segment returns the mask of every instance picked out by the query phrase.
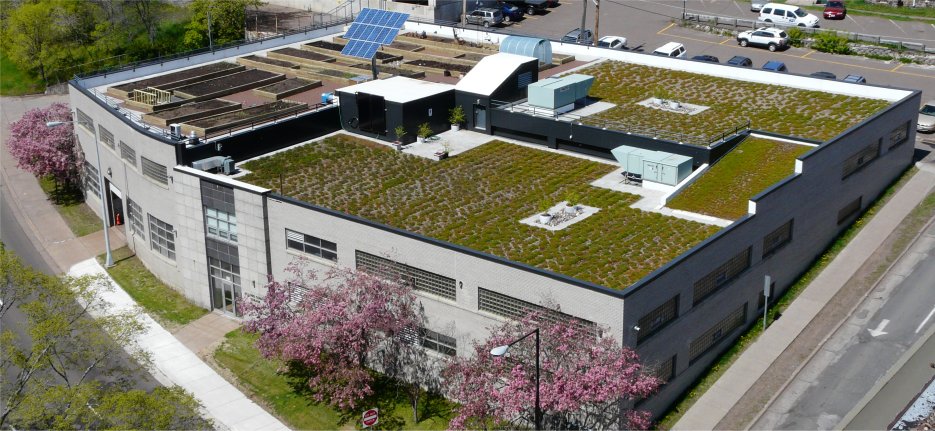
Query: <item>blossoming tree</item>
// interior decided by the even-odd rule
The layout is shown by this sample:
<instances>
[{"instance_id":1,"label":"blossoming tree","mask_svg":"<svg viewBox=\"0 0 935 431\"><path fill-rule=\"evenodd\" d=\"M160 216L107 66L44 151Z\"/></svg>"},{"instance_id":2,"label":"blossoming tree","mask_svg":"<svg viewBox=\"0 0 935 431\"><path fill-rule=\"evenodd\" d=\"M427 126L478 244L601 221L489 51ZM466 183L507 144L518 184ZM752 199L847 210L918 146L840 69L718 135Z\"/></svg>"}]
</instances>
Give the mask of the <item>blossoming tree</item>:
<instances>
[{"instance_id":1,"label":"blossoming tree","mask_svg":"<svg viewBox=\"0 0 935 431\"><path fill-rule=\"evenodd\" d=\"M634 351L622 347L612 338L598 336L595 327L553 312L528 313L522 320L507 322L492 330L491 336L483 343L475 343L473 357L455 359L442 371L449 397L461 404L450 426L454 429L481 429L489 426L514 428L534 426L535 384L535 339L531 336L511 346L506 356L491 355L491 348L510 344L536 328L540 330L540 402L544 420L542 426L547 429L623 429L645 428L650 425L648 412L624 409L626 401L642 398L654 392L660 383L658 379L645 373Z\"/></svg>"},{"instance_id":2,"label":"blossoming tree","mask_svg":"<svg viewBox=\"0 0 935 431\"><path fill-rule=\"evenodd\" d=\"M19 167L39 177L49 176L60 186L73 186L78 184L80 163L82 159L78 150L71 125L58 127L47 127L46 123L50 121L71 121L71 113L69 107L62 103L55 103L45 108L38 108L27 111L21 119L11 124L8 145L11 154L17 161Z\"/></svg>"}]
</instances>

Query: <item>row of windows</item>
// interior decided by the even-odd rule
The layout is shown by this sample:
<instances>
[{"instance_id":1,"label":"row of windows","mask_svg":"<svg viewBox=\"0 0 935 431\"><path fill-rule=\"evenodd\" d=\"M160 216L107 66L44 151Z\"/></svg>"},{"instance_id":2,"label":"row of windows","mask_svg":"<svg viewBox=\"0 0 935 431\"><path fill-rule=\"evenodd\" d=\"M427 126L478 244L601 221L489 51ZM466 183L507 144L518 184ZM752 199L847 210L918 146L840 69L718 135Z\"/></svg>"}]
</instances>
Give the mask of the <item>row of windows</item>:
<instances>
[{"instance_id":1,"label":"row of windows","mask_svg":"<svg viewBox=\"0 0 935 431\"><path fill-rule=\"evenodd\" d=\"M99 134L98 132L99 141L104 144L111 149L115 149L115 141L113 133L108 130L101 125L98 126Z\"/></svg>"},{"instance_id":2,"label":"row of windows","mask_svg":"<svg viewBox=\"0 0 935 431\"><path fill-rule=\"evenodd\" d=\"M76 117L77 125L82 127L86 129L89 133L94 133L94 123L90 116L89 116L79 109L76 109Z\"/></svg>"},{"instance_id":3,"label":"row of windows","mask_svg":"<svg viewBox=\"0 0 935 431\"><path fill-rule=\"evenodd\" d=\"M778 250L790 242L792 238L793 220L790 220L764 237L763 242L763 249L762 256L765 258Z\"/></svg>"},{"instance_id":4,"label":"row of windows","mask_svg":"<svg viewBox=\"0 0 935 431\"><path fill-rule=\"evenodd\" d=\"M168 175L166 166L157 163L145 157L141 157L141 163L143 175L161 184L166 185L168 184Z\"/></svg>"},{"instance_id":5,"label":"row of windows","mask_svg":"<svg viewBox=\"0 0 935 431\"><path fill-rule=\"evenodd\" d=\"M846 178L866 166L879 156L880 148L880 143L876 142L865 147L844 161L842 168L842 179Z\"/></svg>"},{"instance_id":6,"label":"row of windows","mask_svg":"<svg viewBox=\"0 0 935 431\"><path fill-rule=\"evenodd\" d=\"M735 329L741 327L746 320L746 302L738 308L730 313L722 320L691 342L689 349L689 363L692 363Z\"/></svg>"},{"instance_id":7,"label":"row of windows","mask_svg":"<svg viewBox=\"0 0 935 431\"><path fill-rule=\"evenodd\" d=\"M131 165L131 166L136 167L136 153L134 149L124 142L120 141L119 143L120 157Z\"/></svg>"},{"instance_id":8,"label":"row of windows","mask_svg":"<svg viewBox=\"0 0 935 431\"><path fill-rule=\"evenodd\" d=\"M447 356L456 356L457 352L457 339L431 330L426 328L408 328L403 330L401 336L404 341L413 345L420 345L424 348L435 351Z\"/></svg>"},{"instance_id":9,"label":"row of windows","mask_svg":"<svg viewBox=\"0 0 935 431\"><path fill-rule=\"evenodd\" d=\"M751 249L748 247L714 270L694 283L693 305L696 305L715 292L726 285L750 266L750 261Z\"/></svg>"},{"instance_id":10,"label":"row of windows","mask_svg":"<svg viewBox=\"0 0 935 431\"><path fill-rule=\"evenodd\" d=\"M172 225L166 223L151 215L148 215L150 232L150 244L151 248L171 260L175 260L175 233Z\"/></svg>"},{"instance_id":11,"label":"row of windows","mask_svg":"<svg viewBox=\"0 0 935 431\"><path fill-rule=\"evenodd\" d=\"M205 220L207 233L218 237L232 241L237 241L237 231L236 216L230 214L226 212L211 208L205 207Z\"/></svg>"},{"instance_id":12,"label":"row of windows","mask_svg":"<svg viewBox=\"0 0 935 431\"><path fill-rule=\"evenodd\" d=\"M309 235L286 229L286 239L287 247L310 255L337 262L337 248L336 243L331 242Z\"/></svg>"},{"instance_id":13,"label":"row of windows","mask_svg":"<svg viewBox=\"0 0 935 431\"><path fill-rule=\"evenodd\" d=\"M521 319L527 315L533 313L543 313L544 318L549 319L575 322L582 326L591 329L597 328L593 322L563 313L535 304L506 295L478 287L478 309L487 312L512 319Z\"/></svg>"},{"instance_id":14,"label":"row of windows","mask_svg":"<svg viewBox=\"0 0 935 431\"><path fill-rule=\"evenodd\" d=\"M679 294L675 296L647 314L640 318L637 324L640 329L637 333L637 344L647 339L678 317Z\"/></svg>"},{"instance_id":15,"label":"row of windows","mask_svg":"<svg viewBox=\"0 0 935 431\"><path fill-rule=\"evenodd\" d=\"M355 254L356 265L357 269L390 280L399 280L410 285L415 290L431 293L446 299L456 300L456 283L454 279L407 265L388 259L357 250Z\"/></svg>"},{"instance_id":16,"label":"row of windows","mask_svg":"<svg viewBox=\"0 0 935 431\"><path fill-rule=\"evenodd\" d=\"M128 219L131 230L131 234L135 234L141 237L145 237L145 226L143 223L142 214L142 210L136 202L129 198L128 197L127 203L128 215Z\"/></svg>"},{"instance_id":17,"label":"row of windows","mask_svg":"<svg viewBox=\"0 0 935 431\"><path fill-rule=\"evenodd\" d=\"M84 188L95 195L99 198L101 197L100 191L99 172L96 168L87 161L84 161L84 176L83 180Z\"/></svg>"}]
</instances>

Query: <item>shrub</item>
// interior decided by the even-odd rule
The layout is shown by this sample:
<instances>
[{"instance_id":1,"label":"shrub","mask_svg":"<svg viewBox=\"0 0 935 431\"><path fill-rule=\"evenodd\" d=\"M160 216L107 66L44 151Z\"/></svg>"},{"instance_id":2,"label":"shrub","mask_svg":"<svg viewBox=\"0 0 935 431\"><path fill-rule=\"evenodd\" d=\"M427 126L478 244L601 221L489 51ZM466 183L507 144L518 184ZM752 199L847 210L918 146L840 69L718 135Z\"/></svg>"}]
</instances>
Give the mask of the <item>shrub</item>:
<instances>
[{"instance_id":1,"label":"shrub","mask_svg":"<svg viewBox=\"0 0 935 431\"><path fill-rule=\"evenodd\" d=\"M836 54L850 54L849 42L847 38L839 35L835 32L820 32L815 37L815 41L812 45L812 48L818 51Z\"/></svg>"},{"instance_id":2,"label":"shrub","mask_svg":"<svg viewBox=\"0 0 935 431\"><path fill-rule=\"evenodd\" d=\"M398 125L394 130L395 136L396 134L397 141L402 141L403 138L407 133L405 129L402 125Z\"/></svg>"},{"instance_id":3,"label":"shrub","mask_svg":"<svg viewBox=\"0 0 935 431\"><path fill-rule=\"evenodd\" d=\"M449 122L452 124L462 124L465 120L465 116L463 108L459 104L453 108L449 110Z\"/></svg>"},{"instance_id":4,"label":"shrub","mask_svg":"<svg viewBox=\"0 0 935 431\"><path fill-rule=\"evenodd\" d=\"M789 39L790 45L797 47L801 47L803 44L803 40L805 37L805 33L800 28L794 27L787 30L787 35Z\"/></svg>"},{"instance_id":5,"label":"shrub","mask_svg":"<svg viewBox=\"0 0 935 431\"><path fill-rule=\"evenodd\" d=\"M418 128L417 135L418 136L422 138L426 138L432 134L432 130L428 122L427 122L420 124Z\"/></svg>"}]
</instances>

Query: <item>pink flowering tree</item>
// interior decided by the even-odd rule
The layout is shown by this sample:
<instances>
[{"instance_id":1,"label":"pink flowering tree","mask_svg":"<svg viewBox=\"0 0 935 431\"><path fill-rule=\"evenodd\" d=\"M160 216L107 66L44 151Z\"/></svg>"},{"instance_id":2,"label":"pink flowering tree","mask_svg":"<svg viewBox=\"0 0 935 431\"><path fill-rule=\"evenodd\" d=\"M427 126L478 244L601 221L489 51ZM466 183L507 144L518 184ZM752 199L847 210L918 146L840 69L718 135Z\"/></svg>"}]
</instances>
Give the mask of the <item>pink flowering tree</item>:
<instances>
[{"instance_id":1,"label":"pink flowering tree","mask_svg":"<svg viewBox=\"0 0 935 431\"><path fill-rule=\"evenodd\" d=\"M660 383L658 379L645 373L634 351L621 347L613 338L597 336L595 328L553 312L529 314L519 321L511 321L493 329L490 337L482 343L475 343L473 357L455 359L442 371L448 397L461 404L455 417L450 424L451 429L484 429L490 426L510 428L533 428L535 397L535 338L531 336L511 346L505 356L492 356L491 348L509 344L539 327L540 333L540 403L543 414L543 427L547 429L644 429L650 425L649 413L623 408L631 401L646 397L655 391Z\"/></svg>"},{"instance_id":2,"label":"pink flowering tree","mask_svg":"<svg viewBox=\"0 0 935 431\"><path fill-rule=\"evenodd\" d=\"M71 121L71 113L67 104L55 103L45 108L38 108L27 111L21 119L11 124L8 145L11 154L17 161L19 167L39 177L51 177L58 186L73 187L79 183L79 167L83 159L77 147L72 124L67 124L56 127L47 127L46 123L50 121Z\"/></svg>"},{"instance_id":3,"label":"pink flowering tree","mask_svg":"<svg viewBox=\"0 0 935 431\"><path fill-rule=\"evenodd\" d=\"M361 272L345 269L333 269L321 275L307 268L308 260L300 259L289 265L290 280L283 282L272 280L268 284L266 297L261 301L245 304L245 330L259 334L257 346L264 358L284 360L291 369L290 374L306 376L311 395L316 401L326 402L342 410L358 409L360 401L373 394L374 376L370 369L389 370L404 368L400 362L411 356L407 352L416 347L404 334L417 330L421 321L419 307L410 288L404 284L386 280Z\"/></svg>"}]
</instances>

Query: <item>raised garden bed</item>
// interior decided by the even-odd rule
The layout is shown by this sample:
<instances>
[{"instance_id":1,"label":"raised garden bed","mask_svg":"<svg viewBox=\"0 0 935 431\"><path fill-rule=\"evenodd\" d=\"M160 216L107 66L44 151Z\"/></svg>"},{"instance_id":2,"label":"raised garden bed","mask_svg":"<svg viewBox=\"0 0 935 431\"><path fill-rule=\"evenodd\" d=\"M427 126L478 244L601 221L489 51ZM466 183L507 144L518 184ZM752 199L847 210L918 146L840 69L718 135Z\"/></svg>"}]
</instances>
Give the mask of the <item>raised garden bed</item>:
<instances>
[{"instance_id":1,"label":"raised garden bed","mask_svg":"<svg viewBox=\"0 0 935 431\"><path fill-rule=\"evenodd\" d=\"M182 131L186 136L193 131L202 138L207 134L218 131L256 123L279 116L300 111L307 109L307 104L289 101L278 101L269 103L188 122L182 124Z\"/></svg>"},{"instance_id":2,"label":"raised garden bed","mask_svg":"<svg viewBox=\"0 0 935 431\"><path fill-rule=\"evenodd\" d=\"M129 93L136 89L144 89L150 87L154 87L165 90L169 90L183 86L225 75L231 74L245 70L244 66L232 63L224 62L218 62L167 74L144 79L111 87L107 90L108 95L124 99L129 98Z\"/></svg>"},{"instance_id":3,"label":"raised garden bed","mask_svg":"<svg viewBox=\"0 0 935 431\"><path fill-rule=\"evenodd\" d=\"M335 62L335 57L312 51L287 47L269 52L268 55L275 59L291 58L309 60L316 62Z\"/></svg>"},{"instance_id":4,"label":"raised garden bed","mask_svg":"<svg viewBox=\"0 0 935 431\"><path fill-rule=\"evenodd\" d=\"M315 41L302 45L303 49L316 48L320 50L326 50L329 52L337 51L339 53L344 47L344 45L336 43L324 41ZM402 60L401 56L378 51L375 55L376 61L384 63Z\"/></svg>"},{"instance_id":5,"label":"raised garden bed","mask_svg":"<svg viewBox=\"0 0 935 431\"><path fill-rule=\"evenodd\" d=\"M684 210L731 220L739 218L748 212L748 200L765 189L793 173L796 158L813 147L759 138L747 138L671 201L666 205L671 208Z\"/></svg>"},{"instance_id":6,"label":"raised garden bed","mask_svg":"<svg viewBox=\"0 0 935 431\"><path fill-rule=\"evenodd\" d=\"M253 89L253 93L270 99L277 100L315 88L322 86L321 81L312 81L300 78L291 78L269 85L255 89Z\"/></svg>"},{"instance_id":7,"label":"raised garden bed","mask_svg":"<svg viewBox=\"0 0 935 431\"><path fill-rule=\"evenodd\" d=\"M589 95L617 105L613 108L582 119L585 124L617 129L622 126L646 130L655 129L670 133L680 133L716 139L722 133L749 120L751 128L787 135L819 140L829 139L886 107L889 103L884 101L769 85L613 61L607 61L578 72L596 77ZM639 101L652 97L657 90L666 91L665 99L711 107L698 115L689 116L666 112L637 105ZM709 143L685 142L700 145Z\"/></svg>"},{"instance_id":8,"label":"raised garden bed","mask_svg":"<svg viewBox=\"0 0 935 431\"><path fill-rule=\"evenodd\" d=\"M143 115L143 120L148 123L167 128L169 124L179 123L233 111L240 109L242 104L222 99L213 99L200 102L192 103L159 112Z\"/></svg>"},{"instance_id":9,"label":"raised garden bed","mask_svg":"<svg viewBox=\"0 0 935 431\"><path fill-rule=\"evenodd\" d=\"M451 38L429 35L423 37L416 33L401 33L397 39L404 42L415 43L425 46L431 46L446 49L454 49L463 51L483 53L489 55L499 51L499 46L491 44L482 44L461 40L460 43Z\"/></svg>"},{"instance_id":10,"label":"raised garden bed","mask_svg":"<svg viewBox=\"0 0 935 431\"><path fill-rule=\"evenodd\" d=\"M457 73L465 74L471 70L472 66L448 63L431 60L414 60L403 63L407 66L414 66L422 68L431 69L431 71L437 71L441 72L446 71L459 72Z\"/></svg>"},{"instance_id":11,"label":"raised garden bed","mask_svg":"<svg viewBox=\"0 0 935 431\"><path fill-rule=\"evenodd\" d=\"M415 79L421 79L425 77L425 72L420 70L410 70L381 65L377 67L380 74L387 74L403 76ZM357 64L353 66L355 69L359 69L366 72L359 73L372 76L371 70L371 66L367 64Z\"/></svg>"},{"instance_id":12,"label":"raised garden bed","mask_svg":"<svg viewBox=\"0 0 935 431\"><path fill-rule=\"evenodd\" d=\"M285 79L284 75L256 69L253 69L222 77L179 88L174 91L175 95L189 99L194 99L203 100L209 98L215 98L262 86Z\"/></svg>"},{"instance_id":13,"label":"raised garden bed","mask_svg":"<svg viewBox=\"0 0 935 431\"><path fill-rule=\"evenodd\" d=\"M316 143L246 163L243 167L252 172L241 180L270 188L292 197L414 232L617 289L623 289L716 232L716 227L629 208L638 196L592 187L588 183L612 171L615 166L497 141L491 142L441 162L397 152L388 147L341 134ZM522 224L517 221L538 211L540 201L560 202L570 192L577 194L581 204L602 209L590 217L556 232Z\"/></svg>"},{"instance_id":14,"label":"raised garden bed","mask_svg":"<svg viewBox=\"0 0 935 431\"><path fill-rule=\"evenodd\" d=\"M245 64L245 62L249 62L253 64L258 64L274 66L281 68L294 69L299 68L299 65L288 61L275 59L261 56L253 55L237 58L238 63Z\"/></svg>"}]
</instances>

